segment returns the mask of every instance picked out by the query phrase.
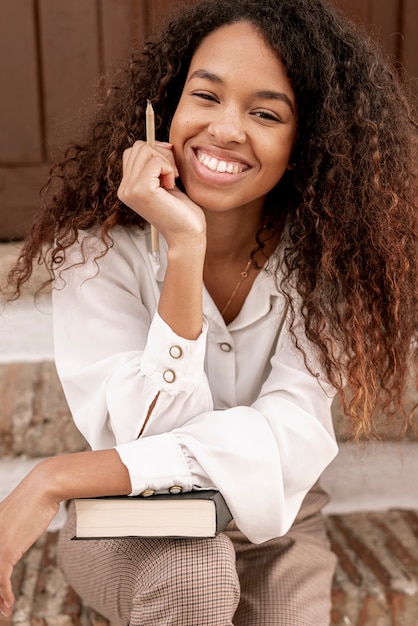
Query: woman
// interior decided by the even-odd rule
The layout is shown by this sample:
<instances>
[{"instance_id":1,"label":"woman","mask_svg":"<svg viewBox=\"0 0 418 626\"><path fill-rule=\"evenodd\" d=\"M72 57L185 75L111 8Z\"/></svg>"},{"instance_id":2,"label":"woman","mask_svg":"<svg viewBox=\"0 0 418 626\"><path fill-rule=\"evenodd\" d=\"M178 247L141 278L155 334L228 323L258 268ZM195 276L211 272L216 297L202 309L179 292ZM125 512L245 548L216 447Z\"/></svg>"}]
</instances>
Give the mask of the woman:
<instances>
[{"instance_id":1,"label":"woman","mask_svg":"<svg viewBox=\"0 0 418 626\"><path fill-rule=\"evenodd\" d=\"M147 45L144 57L134 55L122 79L110 89L86 145L72 149L53 175L62 185L45 203L11 279L18 288L30 275L32 258L51 240L45 261L55 277L53 296L57 367L75 420L93 451L44 460L0 506L1 611L9 615L14 602L9 580L13 565L46 527L62 501L78 497L215 488L223 493L235 520L215 540L141 540L70 542L74 526L73 506L60 540L60 562L71 583L86 601L114 622L134 625L328 625L334 558L329 548L320 511L327 498L315 483L337 452L329 406L338 392L356 433L371 434L378 393L386 410L400 409L409 366L416 367L415 322L417 312L416 129L400 85L373 45L323 0L207 0L174 21L158 43ZM144 143L146 98L154 103L159 141L154 148ZM152 257L150 224L160 233L160 260Z\"/></svg>"}]
</instances>

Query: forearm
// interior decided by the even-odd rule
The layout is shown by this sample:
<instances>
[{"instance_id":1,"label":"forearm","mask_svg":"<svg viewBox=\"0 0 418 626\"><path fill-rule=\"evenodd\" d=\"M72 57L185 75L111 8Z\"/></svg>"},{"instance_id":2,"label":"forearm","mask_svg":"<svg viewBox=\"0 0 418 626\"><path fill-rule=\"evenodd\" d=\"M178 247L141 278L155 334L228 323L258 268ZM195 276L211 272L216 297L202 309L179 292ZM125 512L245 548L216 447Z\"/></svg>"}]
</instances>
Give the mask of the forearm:
<instances>
[{"instance_id":1,"label":"forearm","mask_svg":"<svg viewBox=\"0 0 418 626\"><path fill-rule=\"evenodd\" d=\"M186 245L169 248L168 253L168 266L161 293L158 309L159 314L176 334L187 339L194 340L198 338L202 329L202 290L204 258L206 249L206 242L204 237L199 237L196 241L190 242Z\"/></svg>"},{"instance_id":2,"label":"forearm","mask_svg":"<svg viewBox=\"0 0 418 626\"><path fill-rule=\"evenodd\" d=\"M57 502L79 497L94 497L110 495L122 495L131 493L131 485L128 471L120 459L119 454L113 449L76 453L49 458L40 462L33 471L33 475L29 477L34 486L46 491L48 498Z\"/></svg>"}]
</instances>

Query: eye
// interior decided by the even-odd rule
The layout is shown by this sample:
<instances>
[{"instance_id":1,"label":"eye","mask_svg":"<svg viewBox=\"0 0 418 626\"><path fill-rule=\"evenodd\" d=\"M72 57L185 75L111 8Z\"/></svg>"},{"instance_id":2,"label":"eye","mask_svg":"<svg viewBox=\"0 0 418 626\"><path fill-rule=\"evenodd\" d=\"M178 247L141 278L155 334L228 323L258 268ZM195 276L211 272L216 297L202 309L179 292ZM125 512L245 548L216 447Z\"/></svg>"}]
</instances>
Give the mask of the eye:
<instances>
[{"instance_id":1,"label":"eye","mask_svg":"<svg viewBox=\"0 0 418 626\"><path fill-rule=\"evenodd\" d=\"M205 101L212 102L218 102L218 99L212 94L205 92L195 92L192 94L195 98L196 97Z\"/></svg>"},{"instance_id":2,"label":"eye","mask_svg":"<svg viewBox=\"0 0 418 626\"><path fill-rule=\"evenodd\" d=\"M277 115L269 111L263 110L259 110L251 113L253 116L258 118L262 120L270 121L280 123L282 122L281 118Z\"/></svg>"}]
</instances>

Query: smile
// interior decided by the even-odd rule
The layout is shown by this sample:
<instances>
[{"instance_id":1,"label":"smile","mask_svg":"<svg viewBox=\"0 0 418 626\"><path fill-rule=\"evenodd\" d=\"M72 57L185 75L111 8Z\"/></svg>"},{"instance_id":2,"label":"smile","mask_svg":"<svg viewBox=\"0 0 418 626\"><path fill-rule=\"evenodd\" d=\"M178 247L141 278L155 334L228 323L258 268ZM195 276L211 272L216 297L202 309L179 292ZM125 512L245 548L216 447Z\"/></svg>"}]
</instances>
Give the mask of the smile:
<instances>
[{"instance_id":1,"label":"smile","mask_svg":"<svg viewBox=\"0 0 418 626\"><path fill-rule=\"evenodd\" d=\"M249 168L245 164L234 161L219 160L212 156L200 151L196 151L196 157L199 162L200 163L213 172L233 174L239 174L247 170Z\"/></svg>"}]
</instances>

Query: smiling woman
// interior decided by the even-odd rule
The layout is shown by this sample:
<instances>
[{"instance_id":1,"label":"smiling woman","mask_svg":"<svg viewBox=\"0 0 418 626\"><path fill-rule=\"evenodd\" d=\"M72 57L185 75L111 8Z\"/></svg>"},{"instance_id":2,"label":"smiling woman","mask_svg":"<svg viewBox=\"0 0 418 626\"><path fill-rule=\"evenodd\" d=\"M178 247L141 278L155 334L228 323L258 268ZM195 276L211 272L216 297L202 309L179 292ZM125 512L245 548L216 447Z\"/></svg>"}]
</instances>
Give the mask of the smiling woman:
<instances>
[{"instance_id":1,"label":"smiling woman","mask_svg":"<svg viewBox=\"0 0 418 626\"><path fill-rule=\"evenodd\" d=\"M337 451L330 409L333 397L339 392L354 432L371 435L378 398L389 415L402 409L404 387L411 372L416 373L418 299L416 122L396 76L372 43L324 0L204 0L172 22L161 39L134 53L100 106L84 144L70 147L67 158L53 169L40 212L10 280L17 293L31 274L33 259L39 254L51 272L56 364L75 422L93 449L89 452L48 459L38 465L0 506L0 609L10 615L14 599L10 579L14 564L48 524L62 500L119 494L136 495L210 489L221 491L234 519L216 539L141 538L72 542L75 519L73 506L59 542L61 565L71 583L87 602L113 621L132 626L269 626L273 625L326 626L330 618L330 589L335 564L320 512L327 498L316 482ZM153 146L144 141L146 99L154 104L157 140ZM160 260L152 255L151 225L160 232Z\"/></svg>"},{"instance_id":2,"label":"smiling woman","mask_svg":"<svg viewBox=\"0 0 418 626\"><path fill-rule=\"evenodd\" d=\"M224 26L207 36L197 50L192 60L184 88L170 128L170 141L174 147L174 154L182 183L188 196L206 211L238 211L237 222L248 227L247 239L251 242L255 226L259 227L263 221L263 210L266 196L277 184L288 166L296 138L295 96L283 66L278 57L251 23L241 22ZM220 224L220 232L226 235L225 225ZM243 211L248 219L242 220Z\"/></svg>"}]
</instances>

